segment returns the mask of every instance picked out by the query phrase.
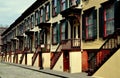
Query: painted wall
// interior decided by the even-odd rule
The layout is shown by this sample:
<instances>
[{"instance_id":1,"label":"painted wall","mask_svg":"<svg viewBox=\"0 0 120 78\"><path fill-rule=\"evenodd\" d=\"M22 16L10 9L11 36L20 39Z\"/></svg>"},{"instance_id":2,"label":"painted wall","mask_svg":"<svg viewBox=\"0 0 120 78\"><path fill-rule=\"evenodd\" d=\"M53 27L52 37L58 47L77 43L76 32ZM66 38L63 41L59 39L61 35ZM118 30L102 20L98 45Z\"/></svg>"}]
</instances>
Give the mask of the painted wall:
<instances>
[{"instance_id":1,"label":"painted wall","mask_svg":"<svg viewBox=\"0 0 120 78\"><path fill-rule=\"evenodd\" d=\"M22 54L18 54L18 63L20 63L20 61Z\"/></svg>"},{"instance_id":2,"label":"painted wall","mask_svg":"<svg viewBox=\"0 0 120 78\"><path fill-rule=\"evenodd\" d=\"M120 69L119 71L120 65L120 53L119 55L120 52L120 48L106 63L92 76L97 78L101 77L102 78L120 78Z\"/></svg>"},{"instance_id":3,"label":"painted wall","mask_svg":"<svg viewBox=\"0 0 120 78\"><path fill-rule=\"evenodd\" d=\"M82 55L81 57L81 52L70 52L70 73L75 73L82 72L82 64L81 59Z\"/></svg>"},{"instance_id":4,"label":"painted wall","mask_svg":"<svg viewBox=\"0 0 120 78\"><path fill-rule=\"evenodd\" d=\"M98 40L98 39L94 41L84 42L83 43L83 49L99 49L104 42L103 40Z\"/></svg>"},{"instance_id":5,"label":"painted wall","mask_svg":"<svg viewBox=\"0 0 120 78\"><path fill-rule=\"evenodd\" d=\"M9 55L6 56L6 60L8 63L8 57Z\"/></svg>"},{"instance_id":6,"label":"painted wall","mask_svg":"<svg viewBox=\"0 0 120 78\"><path fill-rule=\"evenodd\" d=\"M101 46L104 42L104 40L101 40L99 37L99 19L97 19L97 39L93 41L85 42L83 42L83 47L82 45L83 49L97 49L101 47ZM97 18L99 18L99 8L101 7L101 3L103 3L109 0L87 0L82 2L83 8L83 12L82 13L83 15L84 11L89 9L90 8L95 7L95 8L97 11ZM91 4L92 4L92 5L91 6ZM92 46L91 47L91 45L92 45Z\"/></svg>"},{"instance_id":7,"label":"painted wall","mask_svg":"<svg viewBox=\"0 0 120 78\"><path fill-rule=\"evenodd\" d=\"M11 63L13 63L13 59L14 55L12 53L11 58L12 58Z\"/></svg>"},{"instance_id":8,"label":"painted wall","mask_svg":"<svg viewBox=\"0 0 120 78\"><path fill-rule=\"evenodd\" d=\"M25 65L25 55L22 62L23 65Z\"/></svg>"},{"instance_id":9,"label":"painted wall","mask_svg":"<svg viewBox=\"0 0 120 78\"><path fill-rule=\"evenodd\" d=\"M27 54L27 65L32 65L32 58L33 54Z\"/></svg>"},{"instance_id":10,"label":"painted wall","mask_svg":"<svg viewBox=\"0 0 120 78\"><path fill-rule=\"evenodd\" d=\"M38 67L39 67L38 64L39 58L38 55L33 66Z\"/></svg>"},{"instance_id":11,"label":"painted wall","mask_svg":"<svg viewBox=\"0 0 120 78\"><path fill-rule=\"evenodd\" d=\"M43 63L43 67L46 68L50 68L50 53L43 53L42 55Z\"/></svg>"},{"instance_id":12,"label":"painted wall","mask_svg":"<svg viewBox=\"0 0 120 78\"><path fill-rule=\"evenodd\" d=\"M99 8L101 3L106 2L104 1L109 1L107 0L87 0L82 2L83 6L83 10L87 10L86 9L96 6L94 7ZM91 6L91 4L92 4L92 5Z\"/></svg>"},{"instance_id":13,"label":"painted wall","mask_svg":"<svg viewBox=\"0 0 120 78\"><path fill-rule=\"evenodd\" d=\"M58 71L62 71L63 73L63 53L58 60L56 64L53 69L54 70Z\"/></svg>"}]
</instances>

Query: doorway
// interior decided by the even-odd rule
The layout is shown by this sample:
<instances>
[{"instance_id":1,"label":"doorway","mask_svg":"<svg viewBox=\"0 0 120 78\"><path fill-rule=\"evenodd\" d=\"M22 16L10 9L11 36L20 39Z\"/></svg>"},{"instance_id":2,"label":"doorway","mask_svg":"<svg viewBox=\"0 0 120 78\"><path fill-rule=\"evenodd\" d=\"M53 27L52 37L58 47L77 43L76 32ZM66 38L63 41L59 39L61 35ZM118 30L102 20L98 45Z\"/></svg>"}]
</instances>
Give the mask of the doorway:
<instances>
[{"instance_id":1,"label":"doorway","mask_svg":"<svg viewBox=\"0 0 120 78\"><path fill-rule=\"evenodd\" d=\"M66 50L63 54L63 64L64 68L63 66L64 72L70 72L70 68L69 59L69 52L67 51Z\"/></svg>"}]
</instances>

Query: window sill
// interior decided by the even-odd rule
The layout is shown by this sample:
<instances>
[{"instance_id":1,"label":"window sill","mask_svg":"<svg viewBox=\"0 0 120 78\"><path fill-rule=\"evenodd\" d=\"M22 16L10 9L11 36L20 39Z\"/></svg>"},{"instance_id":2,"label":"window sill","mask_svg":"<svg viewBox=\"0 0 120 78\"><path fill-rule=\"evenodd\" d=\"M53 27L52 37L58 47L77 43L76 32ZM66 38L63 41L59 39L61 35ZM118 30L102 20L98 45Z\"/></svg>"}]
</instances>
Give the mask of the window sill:
<instances>
[{"instance_id":1,"label":"window sill","mask_svg":"<svg viewBox=\"0 0 120 78\"><path fill-rule=\"evenodd\" d=\"M95 38L89 38L84 40L86 41L84 42L91 41L95 41Z\"/></svg>"}]
</instances>

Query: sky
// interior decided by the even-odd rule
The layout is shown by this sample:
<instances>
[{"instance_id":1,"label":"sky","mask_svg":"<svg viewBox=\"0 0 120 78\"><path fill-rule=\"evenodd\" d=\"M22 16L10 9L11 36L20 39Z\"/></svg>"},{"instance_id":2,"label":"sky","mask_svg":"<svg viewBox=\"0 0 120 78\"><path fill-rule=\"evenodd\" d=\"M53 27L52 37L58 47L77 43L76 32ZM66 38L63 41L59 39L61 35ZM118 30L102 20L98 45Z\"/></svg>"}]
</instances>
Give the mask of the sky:
<instances>
[{"instance_id":1,"label":"sky","mask_svg":"<svg viewBox=\"0 0 120 78\"><path fill-rule=\"evenodd\" d=\"M22 13L36 1L37 0L0 0L0 25L5 26L10 26Z\"/></svg>"}]
</instances>

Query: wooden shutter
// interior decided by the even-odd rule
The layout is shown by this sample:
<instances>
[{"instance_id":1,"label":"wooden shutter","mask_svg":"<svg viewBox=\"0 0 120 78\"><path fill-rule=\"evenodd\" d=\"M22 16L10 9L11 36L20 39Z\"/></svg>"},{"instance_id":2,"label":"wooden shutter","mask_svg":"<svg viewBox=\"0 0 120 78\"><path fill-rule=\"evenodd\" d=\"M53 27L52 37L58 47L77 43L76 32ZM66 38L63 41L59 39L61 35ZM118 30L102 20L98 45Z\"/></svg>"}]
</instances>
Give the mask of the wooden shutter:
<instances>
[{"instance_id":1,"label":"wooden shutter","mask_svg":"<svg viewBox=\"0 0 120 78\"><path fill-rule=\"evenodd\" d=\"M68 7L68 1L66 0L65 2L66 6L66 10Z\"/></svg>"},{"instance_id":2,"label":"wooden shutter","mask_svg":"<svg viewBox=\"0 0 120 78\"><path fill-rule=\"evenodd\" d=\"M60 26L57 22L56 28L57 26L57 37L56 35L57 38L56 39L58 44L60 41Z\"/></svg>"},{"instance_id":3,"label":"wooden shutter","mask_svg":"<svg viewBox=\"0 0 120 78\"><path fill-rule=\"evenodd\" d=\"M99 7L99 37L103 37L104 35L104 10L102 6L100 9Z\"/></svg>"},{"instance_id":4,"label":"wooden shutter","mask_svg":"<svg viewBox=\"0 0 120 78\"><path fill-rule=\"evenodd\" d=\"M68 39L68 21L66 19L65 24L65 39Z\"/></svg>"},{"instance_id":5,"label":"wooden shutter","mask_svg":"<svg viewBox=\"0 0 120 78\"><path fill-rule=\"evenodd\" d=\"M114 22L115 26L115 29L120 28L120 1L116 1L115 4L114 12L116 12L114 14L115 18L114 16L115 20L115 24Z\"/></svg>"},{"instance_id":6,"label":"wooden shutter","mask_svg":"<svg viewBox=\"0 0 120 78\"><path fill-rule=\"evenodd\" d=\"M86 24L85 19L85 14L83 14L82 17L82 39L85 40L86 38L86 33L85 28L86 30L85 22Z\"/></svg>"},{"instance_id":7,"label":"wooden shutter","mask_svg":"<svg viewBox=\"0 0 120 78\"><path fill-rule=\"evenodd\" d=\"M57 15L60 11L60 0L57 0Z\"/></svg>"},{"instance_id":8,"label":"wooden shutter","mask_svg":"<svg viewBox=\"0 0 120 78\"><path fill-rule=\"evenodd\" d=\"M45 22L46 17L45 13L46 15L45 7L43 7L43 15L42 22Z\"/></svg>"},{"instance_id":9,"label":"wooden shutter","mask_svg":"<svg viewBox=\"0 0 120 78\"><path fill-rule=\"evenodd\" d=\"M49 6L49 10L48 14L49 12L48 21L50 18L50 11L51 11L50 7L50 3L48 4Z\"/></svg>"},{"instance_id":10,"label":"wooden shutter","mask_svg":"<svg viewBox=\"0 0 120 78\"><path fill-rule=\"evenodd\" d=\"M97 10L93 10L93 19L94 27L93 34L94 34L93 38L96 39L97 37Z\"/></svg>"}]
</instances>

